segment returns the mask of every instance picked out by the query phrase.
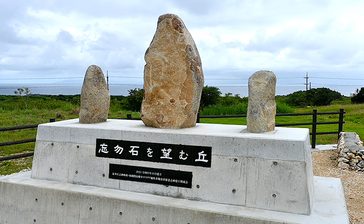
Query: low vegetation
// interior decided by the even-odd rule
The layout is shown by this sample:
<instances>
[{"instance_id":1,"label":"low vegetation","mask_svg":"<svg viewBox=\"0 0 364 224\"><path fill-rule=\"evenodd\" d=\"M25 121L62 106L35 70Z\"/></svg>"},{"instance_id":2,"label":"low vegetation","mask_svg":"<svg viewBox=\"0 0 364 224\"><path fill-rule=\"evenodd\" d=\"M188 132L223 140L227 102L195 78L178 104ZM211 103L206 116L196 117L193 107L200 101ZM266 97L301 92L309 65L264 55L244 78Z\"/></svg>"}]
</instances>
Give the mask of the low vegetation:
<instances>
[{"instance_id":1,"label":"low vegetation","mask_svg":"<svg viewBox=\"0 0 364 224\"><path fill-rule=\"evenodd\" d=\"M364 88L362 88L359 90L358 88L356 92L351 99L351 102L354 103L364 103Z\"/></svg>"},{"instance_id":2,"label":"low vegetation","mask_svg":"<svg viewBox=\"0 0 364 224\"><path fill-rule=\"evenodd\" d=\"M52 96L44 95L29 95L19 94L14 96L0 96L0 127L6 127L19 125L45 123L51 118L58 120L77 118L79 113L80 95L69 96L65 95ZM352 99L348 97L336 97L332 100L330 105L322 106L298 106L292 105L290 100L291 94L287 96L277 96L277 113L296 113L311 112L316 108L319 112L330 111L337 111L341 108L346 110L344 130L357 132L363 140L364 136L364 104L360 104L359 102L351 103ZM221 95L219 89L215 87L205 87L203 94L200 111L200 115L216 115L245 114L247 110L248 98L230 94ZM127 114L132 114L133 119L140 117L139 111L142 100L142 89L129 90L129 96L111 96L111 101L109 118L126 118ZM0 175L8 174L31 167L31 158L0 162ZM35 138L36 133L35 129L0 132L0 142L14 141L29 138ZM26 144L0 147L0 157L17 153L34 151L34 143L28 143ZM204 118L200 122L207 123L236 124L246 125L246 118L216 118L212 119ZM299 123L312 121L312 116L291 117L276 117L276 123ZM336 143L338 137L334 135L323 135L318 138L318 144ZM319 125L317 131L337 131L337 125ZM338 121L338 115L328 115L326 116L319 116L319 121ZM357 92L357 96L361 94L362 90ZM300 127L310 128L310 126L297 126Z\"/></svg>"},{"instance_id":3,"label":"low vegetation","mask_svg":"<svg viewBox=\"0 0 364 224\"><path fill-rule=\"evenodd\" d=\"M289 105L301 107L304 106L322 106L329 105L332 101L341 99L342 95L338 92L327 88L317 88L315 89L311 89L307 91L297 91L286 96L286 101Z\"/></svg>"}]
</instances>

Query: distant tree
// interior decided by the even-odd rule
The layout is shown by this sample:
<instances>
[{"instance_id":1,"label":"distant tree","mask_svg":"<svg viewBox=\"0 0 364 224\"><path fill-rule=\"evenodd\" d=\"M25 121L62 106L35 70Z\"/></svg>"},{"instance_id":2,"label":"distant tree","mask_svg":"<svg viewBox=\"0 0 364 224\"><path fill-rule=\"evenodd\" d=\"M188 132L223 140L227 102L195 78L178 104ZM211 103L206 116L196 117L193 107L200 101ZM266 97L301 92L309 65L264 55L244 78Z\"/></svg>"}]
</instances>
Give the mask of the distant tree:
<instances>
[{"instance_id":1,"label":"distant tree","mask_svg":"<svg viewBox=\"0 0 364 224\"><path fill-rule=\"evenodd\" d=\"M288 95L287 94L286 103L293 106L317 106L330 105L330 103L334 100L341 99L342 95L338 92L327 88L318 88L314 89L311 89L307 91L297 91Z\"/></svg>"},{"instance_id":2,"label":"distant tree","mask_svg":"<svg viewBox=\"0 0 364 224\"><path fill-rule=\"evenodd\" d=\"M362 87L359 91L357 88L356 94L354 94L351 98L351 102L354 103L364 103L364 87Z\"/></svg>"},{"instance_id":3,"label":"distant tree","mask_svg":"<svg viewBox=\"0 0 364 224\"><path fill-rule=\"evenodd\" d=\"M306 92L302 91L297 91L287 95L286 99L286 103L293 106L297 106L301 107L308 106L309 104L308 99L307 101L307 96Z\"/></svg>"},{"instance_id":4,"label":"distant tree","mask_svg":"<svg viewBox=\"0 0 364 224\"><path fill-rule=\"evenodd\" d=\"M334 100L340 99L343 97L342 96L339 92L332 90L328 88L315 88L317 89L312 89L308 91L307 92L307 98L309 103L313 106L317 106L330 105L330 103Z\"/></svg>"},{"instance_id":5,"label":"distant tree","mask_svg":"<svg viewBox=\"0 0 364 224\"><path fill-rule=\"evenodd\" d=\"M144 95L144 90L139 88L134 88L136 89L132 89L128 90L129 94L126 98L126 102L124 106L126 110L127 109L133 111L140 111L142 102Z\"/></svg>"},{"instance_id":6,"label":"distant tree","mask_svg":"<svg viewBox=\"0 0 364 224\"><path fill-rule=\"evenodd\" d=\"M19 96L27 96L31 94L31 90L27 87L21 87L23 88L19 88L13 92L15 93L15 94Z\"/></svg>"},{"instance_id":7,"label":"distant tree","mask_svg":"<svg viewBox=\"0 0 364 224\"><path fill-rule=\"evenodd\" d=\"M201 111L204 107L210 106L208 105L213 105L217 104L221 94L221 92L219 89L219 88L211 86L205 86L202 91L201 99L200 103L200 107Z\"/></svg>"},{"instance_id":8,"label":"distant tree","mask_svg":"<svg viewBox=\"0 0 364 224\"><path fill-rule=\"evenodd\" d=\"M14 91L14 95L15 93L16 95L21 97L25 105L26 110L28 105L27 103L29 94L30 95L31 95L31 91L30 88L26 87L21 87Z\"/></svg>"},{"instance_id":9,"label":"distant tree","mask_svg":"<svg viewBox=\"0 0 364 224\"><path fill-rule=\"evenodd\" d=\"M234 97L232 93L226 93L225 95L219 98L219 100L218 104L220 104L224 106L229 106L236 105L244 101L243 100L239 95L240 94L235 94Z\"/></svg>"}]
</instances>

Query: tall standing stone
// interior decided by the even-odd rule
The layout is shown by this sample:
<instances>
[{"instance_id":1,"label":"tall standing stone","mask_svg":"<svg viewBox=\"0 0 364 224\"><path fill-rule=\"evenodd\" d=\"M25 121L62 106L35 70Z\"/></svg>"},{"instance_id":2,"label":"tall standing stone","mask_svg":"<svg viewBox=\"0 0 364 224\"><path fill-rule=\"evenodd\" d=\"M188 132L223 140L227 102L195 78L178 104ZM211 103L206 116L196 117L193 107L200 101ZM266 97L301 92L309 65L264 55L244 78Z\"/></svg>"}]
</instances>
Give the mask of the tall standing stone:
<instances>
[{"instance_id":1,"label":"tall standing stone","mask_svg":"<svg viewBox=\"0 0 364 224\"><path fill-rule=\"evenodd\" d=\"M145 125L158 128L180 128L195 127L204 80L200 56L193 39L182 20L178 16L171 14L166 14L159 17L156 32L150 45L146 52L145 57L146 64L144 70L144 97L141 110L141 118Z\"/></svg>"},{"instance_id":2,"label":"tall standing stone","mask_svg":"<svg viewBox=\"0 0 364 224\"><path fill-rule=\"evenodd\" d=\"M258 71L253 74L249 79L249 99L248 103L247 124L247 128L248 132L259 133L274 131L275 126L276 104L275 99L276 81L276 77L273 72L269 71Z\"/></svg>"},{"instance_id":3,"label":"tall standing stone","mask_svg":"<svg viewBox=\"0 0 364 224\"><path fill-rule=\"evenodd\" d=\"M104 122L107 120L109 111L110 97L106 81L101 68L95 65L90 65L86 72L81 92L81 104L79 116L79 123L95 123Z\"/></svg>"}]
</instances>

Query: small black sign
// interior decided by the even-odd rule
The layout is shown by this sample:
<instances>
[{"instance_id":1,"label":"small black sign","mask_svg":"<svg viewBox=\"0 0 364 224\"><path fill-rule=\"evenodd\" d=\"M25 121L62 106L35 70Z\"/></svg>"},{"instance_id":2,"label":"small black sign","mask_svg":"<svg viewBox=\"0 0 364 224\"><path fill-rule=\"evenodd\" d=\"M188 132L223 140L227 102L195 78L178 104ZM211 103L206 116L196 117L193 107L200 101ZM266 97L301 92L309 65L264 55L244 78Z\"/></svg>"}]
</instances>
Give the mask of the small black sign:
<instances>
[{"instance_id":1,"label":"small black sign","mask_svg":"<svg viewBox=\"0 0 364 224\"><path fill-rule=\"evenodd\" d=\"M211 147L203 146L180 145L174 144L154 143L130 141L117 140L103 139L96 139L96 156L98 157L113 158L131 160L147 161L163 163L170 163L184 165L211 167Z\"/></svg>"},{"instance_id":2,"label":"small black sign","mask_svg":"<svg viewBox=\"0 0 364 224\"><path fill-rule=\"evenodd\" d=\"M169 186L174 186L188 188L192 188L192 172L174 170L160 169L144 167L132 166L123 165L115 164L109 164L109 178L114 179L126 180L133 181L149 183L158 184Z\"/></svg>"}]
</instances>

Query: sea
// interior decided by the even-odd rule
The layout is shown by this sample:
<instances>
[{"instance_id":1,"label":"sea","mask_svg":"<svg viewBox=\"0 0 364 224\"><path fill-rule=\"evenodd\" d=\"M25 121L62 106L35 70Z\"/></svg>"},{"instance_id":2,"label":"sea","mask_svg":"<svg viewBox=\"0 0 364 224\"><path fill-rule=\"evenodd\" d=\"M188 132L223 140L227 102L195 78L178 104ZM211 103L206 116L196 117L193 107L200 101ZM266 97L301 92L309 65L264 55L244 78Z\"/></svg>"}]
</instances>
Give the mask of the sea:
<instances>
[{"instance_id":1,"label":"sea","mask_svg":"<svg viewBox=\"0 0 364 224\"><path fill-rule=\"evenodd\" d=\"M0 84L0 95L15 95L15 91L19 88L26 87L30 89L32 94L51 95L75 95L81 93L82 83L62 85L49 83L42 83L20 84L10 83L8 84ZM235 85L231 84L227 85L221 84L211 84L205 83L205 85L218 87L222 94L223 95L227 94L238 95L242 97L248 96L248 85L243 85L237 84ZM112 84L109 86L110 94L113 95L121 95L126 96L129 94L129 90L137 88L143 88L143 84L139 84ZM337 91L346 96L351 96L356 90L361 88L361 85L355 86L352 85L348 86L337 86L339 85L332 86L326 85L328 86L316 86L311 88L316 88L325 87ZM305 90L305 85L277 85L276 90L276 95L286 95L296 91Z\"/></svg>"}]
</instances>

